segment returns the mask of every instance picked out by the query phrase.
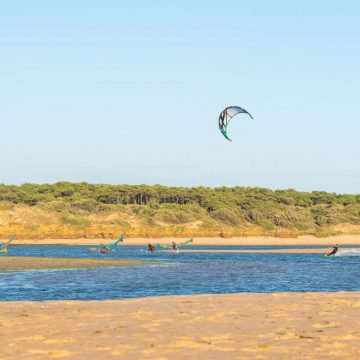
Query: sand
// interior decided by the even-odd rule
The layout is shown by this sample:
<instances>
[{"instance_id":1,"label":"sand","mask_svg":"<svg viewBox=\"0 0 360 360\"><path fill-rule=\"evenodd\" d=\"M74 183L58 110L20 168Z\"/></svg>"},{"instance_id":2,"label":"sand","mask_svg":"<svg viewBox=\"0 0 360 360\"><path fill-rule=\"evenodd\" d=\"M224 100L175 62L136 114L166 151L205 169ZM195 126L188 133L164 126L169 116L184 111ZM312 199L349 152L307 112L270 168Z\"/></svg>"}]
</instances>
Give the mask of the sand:
<instances>
[{"instance_id":1,"label":"sand","mask_svg":"<svg viewBox=\"0 0 360 360\"><path fill-rule=\"evenodd\" d=\"M99 259L58 258L32 257L12 257L2 255L0 258L0 272L9 271L37 270L44 269L60 269L83 268L110 267L138 266L141 265L149 264L148 262L135 260L121 260Z\"/></svg>"},{"instance_id":2,"label":"sand","mask_svg":"<svg viewBox=\"0 0 360 360\"><path fill-rule=\"evenodd\" d=\"M10 302L0 303L0 333L2 340L0 359L29 359L33 360L42 359L160 359L192 359L360 359L360 292L336 293L199 295L189 296L159 297L117 301L90 302L74 301L36 302Z\"/></svg>"},{"instance_id":3,"label":"sand","mask_svg":"<svg viewBox=\"0 0 360 360\"><path fill-rule=\"evenodd\" d=\"M333 244L346 245L360 245L360 235L342 235L340 236L334 236L323 238L319 238L312 236L300 236L296 238L259 237L245 237L223 238L218 237L206 238L194 238L193 245L207 246L216 245L232 246L251 245L276 245L280 246L295 245L313 245L328 246ZM98 245L112 241L111 239L83 239L58 239L26 240L16 239L12 244L27 245L59 245L89 245L91 246ZM133 245L142 245L146 246L149 243L155 244L159 242L166 244L171 243L175 238L170 238L154 239L148 238L125 238L124 243L120 246ZM175 239L178 242L188 239Z\"/></svg>"}]
</instances>

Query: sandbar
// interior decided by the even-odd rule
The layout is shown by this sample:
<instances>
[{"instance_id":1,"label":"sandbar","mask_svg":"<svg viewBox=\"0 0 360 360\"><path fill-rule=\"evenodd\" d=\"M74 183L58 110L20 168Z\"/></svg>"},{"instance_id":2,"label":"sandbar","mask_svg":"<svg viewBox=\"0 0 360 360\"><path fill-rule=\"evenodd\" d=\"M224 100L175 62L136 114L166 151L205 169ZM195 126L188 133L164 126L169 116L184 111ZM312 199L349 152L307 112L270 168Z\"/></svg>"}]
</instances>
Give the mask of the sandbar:
<instances>
[{"instance_id":1,"label":"sandbar","mask_svg":"<svg viewBox=\"0 0 360 360\"><path fill-rule=\"evenodd\" d=\"M326 253L331 252L329 248L320 249L316 248L284 248L280 249L181 249L180 252L183 253L266 253L295 253L299 254L304 253L302 254ZM341 249L346 249L345 247ZM165 249L161 251L166 251Z\"/></svg>"},{"instance_id":2,"label":"sandbar","mask_svg":"<svg viewBox=\"0 0 360 360\"><path fill-rule=\"evenodd\" d=\"M212 237L195 237L192 245L203 246L247 246L251 245L278 246L300 245L304 246L309 245L327 246L335 244L342 246L348 245L353 246L360 245L360 235L346 235L332 236L324 238L319 238L314 236L307 235L294 238L284 238L260 236L248 237L234 237L230 238ZM25 245L86 245L93 246L112 241L116 239L102 239L82 238L80 239L16 239L12 244ZM157 242L166 244L175 241L180 242L187 239L163 238L158 239L150 238L125 238L121 246L136 245L146 246L149 243L156 244Z\"/></svg>"},{"instance_id":3,"label":"sandbar","mask_svg":"<svg viewBox=\"0 0 360 360\"><path fill-rule=\"evenodd\" d=\"M15 257L3 255L0 258L0 272L9 271L39 270L42 269L60 269L85 268L108 267L140 266L143 265L148 264L148 262L136 260L123 260L101 259L68 258L57 258L35 257Z\"/></svg>"},{"instance_id":4,"label":"sandbar","mask_svg":"<svg viewBox=\"0 0 360 360\"><path fill-rule=\"evenodd\" d=\"M131 300L99 301L3 302L0 307L0 333L3 340L0 349L0 358L9 360L22 359L124 359L160 359L164 360L197 359L340 359L360 359L360 328L359 324L360 292L339 292L334 293L304 293L201 295L144 298Z\"/></svg>"}]
</instances>

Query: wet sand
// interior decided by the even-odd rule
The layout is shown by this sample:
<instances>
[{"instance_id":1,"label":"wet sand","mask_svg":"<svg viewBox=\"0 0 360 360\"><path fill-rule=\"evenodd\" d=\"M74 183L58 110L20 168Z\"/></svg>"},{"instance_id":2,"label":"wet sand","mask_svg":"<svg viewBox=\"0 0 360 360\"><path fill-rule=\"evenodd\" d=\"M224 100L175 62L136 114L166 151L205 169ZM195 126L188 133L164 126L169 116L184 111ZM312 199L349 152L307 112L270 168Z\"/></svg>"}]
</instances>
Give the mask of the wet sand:
<instances>
[{"instance_id":1,"label":"wet sand","mask_svg":"<svg viewBox=\"0 0 360 360\"><path fill-rule=\"evenodd\" d=\"M3 340L0 349L0 358L9 360L16 359L122 359L172 359L285 359L360 359L360 292L336 293L199 295L189 296L159 297L119 301L87 302L76 301L34 302L12 302L0 303L0 333Z\"/></svg>"},{"instance_id":2,"label":"wet sand","mask_svg":"<svg viewBox=\"0 0 360 360\"><path fill-rule=\"evenodd\" d=\"M59 258L25 257L12 257L4 255L0 255L0 272L9 271L37 270L44 269L60 269L83 268L110 267L138 266L148 264L147 262L135 260L119 260L97 259Z\"/></svg>"},{"instance_id":3,"label":"wet sand","mask_svg":"<svg viewBox=\"0 0 360 360\"><path fill-rule=\"evenodd\" d=\"M334 244L338 244L341 246L347 245L360 246L360 235L342 235L340 236L334 236L323 238L319 238L312 236L300 236L296 238L259 237L245 237L223 238L219 237L203 238L198 237L194 238L192 245L205 246L231 246L254 245L274 246L303 245L303 246L310 245L328 246ZM12 244L27 245L87 245L92 246L99 245L103 243L107 243L112 241L112 239L57 239L27 240L16 239ZM134 245L141 245L145 246L149 243L155 244L157 243L168 244L175 240L175 241L180 242L188 239L160 238L162 239L142 238L125 238L121 246Z\"/></svg>"}]
</instances>

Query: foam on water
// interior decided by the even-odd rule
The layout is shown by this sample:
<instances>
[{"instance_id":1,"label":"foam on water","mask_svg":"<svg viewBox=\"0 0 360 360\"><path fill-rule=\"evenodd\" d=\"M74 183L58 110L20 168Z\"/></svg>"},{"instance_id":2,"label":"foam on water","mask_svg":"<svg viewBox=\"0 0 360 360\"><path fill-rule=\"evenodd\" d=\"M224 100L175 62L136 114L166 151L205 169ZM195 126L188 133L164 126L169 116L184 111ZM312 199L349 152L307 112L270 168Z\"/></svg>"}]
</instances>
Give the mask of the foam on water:
<instances>
[{"instance_id":1,"label":"foam on water","mask_svg":"<svg viewBox=\"0 0 360 360\"><path fill-rule=\"evenodd\" d=\"M344 256L360 256L360 249L358 248L348 248L346 249L340 249L336 252L335 256L337 257Z\"/></svg>"}]
</instances>

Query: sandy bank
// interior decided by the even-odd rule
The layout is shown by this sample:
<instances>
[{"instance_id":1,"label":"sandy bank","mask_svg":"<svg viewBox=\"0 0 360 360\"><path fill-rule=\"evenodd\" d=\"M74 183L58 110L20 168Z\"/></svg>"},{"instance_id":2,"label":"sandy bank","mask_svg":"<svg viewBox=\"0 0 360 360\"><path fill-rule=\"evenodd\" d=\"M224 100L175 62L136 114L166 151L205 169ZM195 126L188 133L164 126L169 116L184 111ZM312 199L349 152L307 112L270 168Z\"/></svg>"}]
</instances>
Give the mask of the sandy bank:
<instances>
[{"instance_id":1,"label":"sandy bank","mask_svg":"<svg viewBox=\"0 0 360 360\"><path fill-rule=\"evenodd\" d=\"M356 359L360 357L360 337L359 324L360 292L343 293L262 294L205 295L147 298L122 301L90 302L65 301L61 302L14 302L0 303L0 328L3 341L0 351L0 359L50 359L54 358L91 359L274 359Z\"/></svg>"},{"instance_id":2,"label":"sandy bank","mask_svg":"<svg viewBox=\"0 0 360 360\"><path fill-rule=\"evenodd\" d=\"M217 237L211 238L194 238L193 245L207 246L216 245L232 246L251 245L321 245L328 246L336 243L340 245L360 245L360 236L356 235L342 235L323 238L319 238L312 236L301 236L297 238L256 237L246 237L224 238ZM102 243L108 243L112 240L106 239L83 239L59 239L25 240L15 240L12 244L31 245L39 245L43 244L52 245L60 244L65 245L99 245ZM146 245L149 243L170 243L175 238L163 238L159 239L143 238L125 238L123 245ZM185 239L175 239L178 243Z\"/></svg>"},{"instance_id":3,"label":"sandy bank","mask_svg":"<svg viewBox=\"0 0 360 360\"><path fill-rule=\"evenodd\" d=\"M19 271L28 270L51 269L59 269L82 268L111 267L135 266L144 265L147 263L143 261L131 260L118 260L96 259L59 258L26 257L17 257L3 256L0 256L0 271ZM0 298L1 300L1 293Z\"/></svg>"}]
</instances>

